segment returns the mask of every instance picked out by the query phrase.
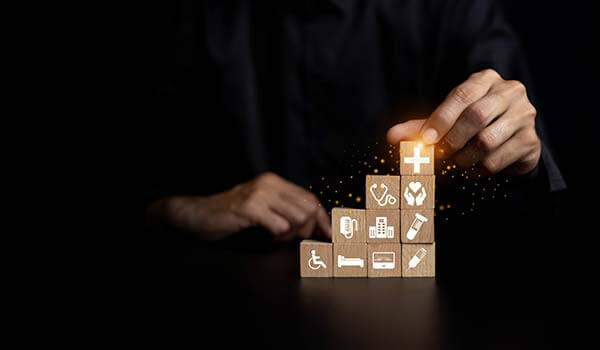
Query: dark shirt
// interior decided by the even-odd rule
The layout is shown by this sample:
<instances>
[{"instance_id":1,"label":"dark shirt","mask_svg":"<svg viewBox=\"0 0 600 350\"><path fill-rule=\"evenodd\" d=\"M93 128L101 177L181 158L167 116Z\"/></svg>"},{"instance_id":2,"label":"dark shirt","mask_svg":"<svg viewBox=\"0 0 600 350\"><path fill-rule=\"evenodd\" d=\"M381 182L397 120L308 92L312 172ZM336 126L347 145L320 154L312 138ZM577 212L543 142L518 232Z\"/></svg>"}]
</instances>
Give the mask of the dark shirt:
<instances>
[{"instance_id":1,"label":"dark shirt","mask_svg":"<svg viewBox=\"0 0 600 350\"><path fill-rule=\"evenodd\" d=\"M373 169L365 165L358 174L356 165L364 161L371 165L373 155L386 154L385 130L397 123L418 116L428 116L453 87L467 79L470 74L488 68L496 69L504 79L519 79L527 86L529 96L535 105L534 89L516 35L507 24L493 0L445 0L217 1L184 1L155 4L153 28L153 95L148 103L150 120L144 122L145 146L148 156L143 194L149 198L173 194L208 194L225 190L264 171L272 171L303 186L318 186L320 179L351 175L360 178ZM565 184L549 150L544 146L539 168L529 176L511 180L515 201L498 205L502 208L517 206L527 213L541 194L565 188ZM461 193L453 179L438 180L438 204L446 197L471 195ZM543 141L548 137L543 128L544 111L539 111L537 122L538 133ZM364 182L357 182L353 193L364 192ZM326 202L328 208L336 205Z\"/></svg>"}]
</instances>

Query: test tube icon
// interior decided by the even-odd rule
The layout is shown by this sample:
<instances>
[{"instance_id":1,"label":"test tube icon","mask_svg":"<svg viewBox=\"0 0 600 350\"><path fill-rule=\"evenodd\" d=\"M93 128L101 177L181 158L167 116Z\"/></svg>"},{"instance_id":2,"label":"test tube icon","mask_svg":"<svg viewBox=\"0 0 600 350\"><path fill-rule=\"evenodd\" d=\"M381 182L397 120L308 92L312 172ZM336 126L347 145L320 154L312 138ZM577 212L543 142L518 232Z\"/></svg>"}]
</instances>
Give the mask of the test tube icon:
<instances>
[{"instance_id":1,"label":"test tube icon","mask_svg":"<svg viewBox=\"0 0 600 350\"><path fill-rule=\"evenodd\" d=\"M412 223L406 235L408 240L413 240L416 236L420 230L423 224L424 223L428 221L428 219L424 216L418 213L415 213L415 218Z\"/></svg>"},{"instance_id":2,"label":"test tube icon","mask_svg":"<svg viewBox=\"0 0 600 350\"><path fill-rule=\"evenodd\" d=\"M417 252L410 260L408 264L409 269L412 269L417 267L422 260L427 254L427 250L423 248L420 248Z\"/></svg>"}]
</instances>

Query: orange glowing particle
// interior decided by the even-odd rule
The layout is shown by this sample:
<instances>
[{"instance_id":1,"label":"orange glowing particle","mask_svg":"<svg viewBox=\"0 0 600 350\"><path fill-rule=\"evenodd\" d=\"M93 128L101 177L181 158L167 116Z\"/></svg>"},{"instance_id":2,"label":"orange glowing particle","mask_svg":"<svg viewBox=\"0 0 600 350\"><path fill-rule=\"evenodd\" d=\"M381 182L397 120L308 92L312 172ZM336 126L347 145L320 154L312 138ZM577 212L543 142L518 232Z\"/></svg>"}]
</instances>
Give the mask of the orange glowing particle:
<instances>
[{"instance_id":1,"label":"orange glowing particle","mask_svg":"<svg viewBox=\"0 0 600 350\"><path fill-rule=\"evenodd\" d=\"M385 163L385 159L382 158L380 161L380 163L383 163L381 164Z\"/></svg>"},{"instance_id":2,"label":"orange glowing particle","mask_svg":"<svg viewBox=\"0 0 600 350\"><path fill-rule=\"evenodd\" d=\"M349 197L351 198L353 195L352 193L349 193L348 196Z\"/></svg>"},{"instance_id":3,"label":"orange glowing particle","mask_svg":"<svg viewBox=\"0 0 600 350\"><path fill-rule=\"evenodd\" d=\"M378 173L379 172L378 169L374 169L374 173Z\"/></svg>"},{"instance_id":4,"label":"orange glowing particle","mask_svg":"<svg viewBox=\"0 0 600 350\"><path fill-rule=\"evenodd\" d=\"M360 196L357 196L355 199L356 202L359 203L363 200L362 199Z\"/></svg>"}]
</instances>

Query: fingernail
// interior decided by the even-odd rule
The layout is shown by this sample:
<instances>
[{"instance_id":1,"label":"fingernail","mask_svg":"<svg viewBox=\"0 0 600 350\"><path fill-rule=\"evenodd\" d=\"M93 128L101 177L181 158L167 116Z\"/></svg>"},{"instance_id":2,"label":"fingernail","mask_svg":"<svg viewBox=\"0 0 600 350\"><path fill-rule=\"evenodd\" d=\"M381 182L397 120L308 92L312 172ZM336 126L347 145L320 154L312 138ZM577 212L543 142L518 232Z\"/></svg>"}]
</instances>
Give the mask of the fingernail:
<instances>
[{"instance_id":1,"label":"fingernail","mask_svg":"<svg viewBox=\"0 0 600 350\"><path fill-rule=\"evenodd\" d=\"M424 131L422 135L423 141L428 144L432 144L436 142L438 135L437 131L435 129L429 128Z\"/></svg>"}]
</instances>

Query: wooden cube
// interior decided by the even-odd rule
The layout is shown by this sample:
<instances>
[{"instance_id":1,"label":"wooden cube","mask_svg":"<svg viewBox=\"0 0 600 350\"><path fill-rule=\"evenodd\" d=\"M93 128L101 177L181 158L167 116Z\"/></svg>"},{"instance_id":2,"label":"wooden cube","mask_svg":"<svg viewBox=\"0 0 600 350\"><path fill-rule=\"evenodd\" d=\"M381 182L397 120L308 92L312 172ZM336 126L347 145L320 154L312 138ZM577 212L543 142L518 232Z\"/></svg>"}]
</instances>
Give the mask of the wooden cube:
<instances>
[{"instance_id":1,"label":"wooden cube","mask_svg":"<svg viewBox=\"0 0 600 350\"><path fill-rule=\"evenodd\" d=\"M401 207L403 209L433 209L435 204L435 175L429 175L427 176L402 176L401 181L401 190L400 197L402 202Z\"/></svg>"},{"instance_id":2,"label":"wooden cube","mask_svg":"<svg viewBox=\"0 0 600 350\"><path fill-rule=\"evenodd\" d=\"M402 244L402 277L435 277L435 243L431 244Z\"/></svg>"},{"instance_id":3,"label":"wooden cube","mask_svg":"<svg viewBox=\"0 0 600 350\"><path fill-rule=\"evenodd\" d=\"M399 196L400 178L399 176L390 176L368 175L366 177L366 209L398 209L400 204Z\"/></svg>"},{"instance_id":4,"label":"wooden cube","mask_svg":"<svg viewBox=\"0 0 600 350\"><path fill-rule=\"evenodd\" d=\"M303 240L300 244L300 273L301 277L322 277L326 278L334 276L333 275L332 243L323 242L311 240Z\"/></svg>"},{"instance_id":5,"label":"wooden cube","mask_svg":"<svg viewBox=\"0 0 600 350\"><path fill-rule=\"evenodd\" d=\"M366 221L367 243L400 243L400 210L396 209L377 210L373 209L366 209Z\"/></svg>"},{"instance_id":6,"label":"wooden cube","mask_svg":"<svg viewBox=\"0 0 600 350\"><path fill-rule=\"evenodd\" d=\"M366 243L366 218L364 209L336 208L332 208L332 241L335 243L340 243L344 244L351 243Z\"/></svg>"},{"instance_id":7,"label":"wooden cube","mask_svg":"<svg viewBox=\"0 0 600 350\"><path fill-rule=\"evenodd\" d=\"M363 243L364 244L333 244L333 257L334 261L333 276L336 277L367 277L368 266L367 249L367 244Z\"/></svg>"},{"instance_id":8,"label":"wooden cube","mask_svg":"<svg viewBox=\"0 0 600 350\"><path fill-rule=\"evenodd\" d=\"M368 278L383 277L401 277L402 270L401 259L401 245L398 243L386 243L384 244L368 244L368 258L369 262L368 269Z\"/></svg>"},{"instance_id":9,"label":"wooden cube","mask_svg":"<svg viewBox=\"0 0 600 350\"><path fill-rule=\"evenodd\" d=\"M401 236L400 237L401 243L407 244L418 243L434 243L434 209L402 209L400 215Z\"/></svg>"},{"instance_id":10,"label":"wooden cube","mask_svg":"<svg viewBox=\"0 0 600 350\"><path fill-rule=\"evenodd\" d=\"M420 142L410 141L400 142L400 175L434 175L434 145L426 145Z\"/></svg>"}]
</instances>

